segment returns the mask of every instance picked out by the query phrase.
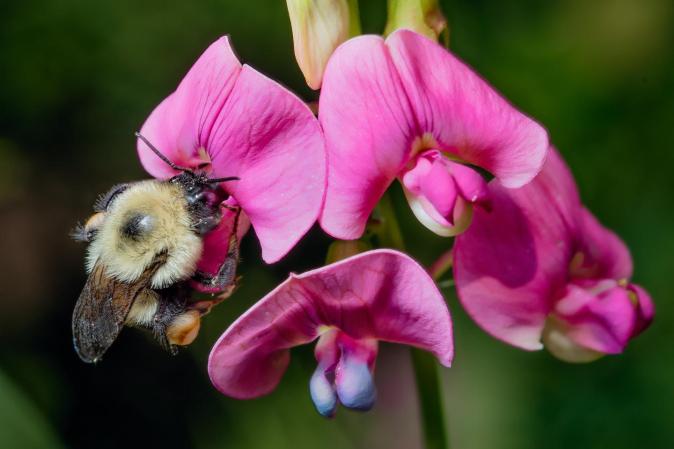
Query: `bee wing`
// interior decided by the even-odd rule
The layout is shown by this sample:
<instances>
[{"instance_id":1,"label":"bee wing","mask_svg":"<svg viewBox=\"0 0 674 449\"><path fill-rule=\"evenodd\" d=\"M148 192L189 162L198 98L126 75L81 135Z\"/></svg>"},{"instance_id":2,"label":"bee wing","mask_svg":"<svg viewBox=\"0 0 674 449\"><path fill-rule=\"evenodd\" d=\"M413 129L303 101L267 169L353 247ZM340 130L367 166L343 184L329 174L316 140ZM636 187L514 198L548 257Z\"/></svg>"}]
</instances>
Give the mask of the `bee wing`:
<instances>
[{"instance_id":1,"label":"bee wing","mask_svg":"<svg viewBox=\"0 0 674 449\"><path fill-rule=\"evenodd\" d=\"M143 274L135 283L125 283L108 276L104 265L97 263L90 274L75 306L72 322L73 341L76 352L83 361L89 363L98 361L115 340L121 331L130 309L136 299L149 285L151 279L158 267L157 262Z\"/></svg>"}]
</instances>

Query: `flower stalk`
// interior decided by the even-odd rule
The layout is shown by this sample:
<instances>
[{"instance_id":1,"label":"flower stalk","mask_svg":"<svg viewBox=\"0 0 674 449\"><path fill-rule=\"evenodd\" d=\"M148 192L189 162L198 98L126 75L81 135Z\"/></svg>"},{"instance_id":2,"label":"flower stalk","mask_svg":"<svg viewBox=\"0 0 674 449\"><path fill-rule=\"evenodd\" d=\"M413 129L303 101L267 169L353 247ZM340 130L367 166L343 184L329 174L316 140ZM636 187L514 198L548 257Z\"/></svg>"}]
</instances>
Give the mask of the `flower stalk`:
<instances>
[{"instance_id":1,"label":"flower stalk","mask_svg":"<svg viewBox=\"0 0 674 449\"><path fill-rule=\"evenodd\" d=\"M441 255L430 267L428 271L431 276L437 283L446 272L452 268L453 264L453 255L451 249L441 254Z\"/></svg>"},{"instance_id":2,"label":"flower stalk","mask_svg":"<svg viewBox=\"0 0 674 449\"><path fill-rule=\"evenodd\" d=\"M413 347L411 353L416 382L422 420L422 432L426 449L449 449L449 443L444 414L444 409L442 403L440 379L436 363L433 359L433 356Z\"/></svg>"},{"instance_id":3,"label":"flower stalk","mask_svg":"<svg viewBox=\"0 0 674 449\"><path fill-rule=\"evenodd\" d=\"M437 365L432 356L419 349L412 348L411 353L421 416L421 427L425 449L449 449L449 440L442 402L440 379L438 372ZM372 230L377 235L382 246L392 245L391 247L405 252L403 236L395 212L389 192L386 192L378 204L374 215L380 220L379 226ZM431 271L431 275L435 281L451 266L451 252L446 252L437 261L442 261L438 269L439 273L436 277Z\"/></svg>"},{"instance_id":4,"label":"flower stalk","mask_svg":"<svg viewBox=\"0 0 674 449\"><path fill-rule=\"evenodd\" d=\"M352 37L362 34L361 27L361 23L360 19L359 10L358 0L348 0L349 14L349 36Z\"/></svg>"}]
</instances>

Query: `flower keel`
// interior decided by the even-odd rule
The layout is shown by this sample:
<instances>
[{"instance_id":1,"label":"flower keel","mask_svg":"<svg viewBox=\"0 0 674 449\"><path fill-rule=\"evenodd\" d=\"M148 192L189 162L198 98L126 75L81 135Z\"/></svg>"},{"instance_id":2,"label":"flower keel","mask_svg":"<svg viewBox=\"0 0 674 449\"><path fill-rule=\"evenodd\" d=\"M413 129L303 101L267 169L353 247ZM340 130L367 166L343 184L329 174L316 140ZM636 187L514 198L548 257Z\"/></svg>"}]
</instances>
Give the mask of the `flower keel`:
<instances>
[{"instance_id":1,"label":"flower keel","mask_svg":"<svg viewBox=\"0 0 674 449\"><path fill-rule=\"evenodd\" d=\"M487 205L488 192L486 183L480 174L465 165L452 161L437 150L431 150L421 153L411 164L411 168L403 172L401 179L406 197L412 210L419 221L432 231L441 236L455 236L466 230L471 220L474 204Z\"/></svg>"}]
</instances>

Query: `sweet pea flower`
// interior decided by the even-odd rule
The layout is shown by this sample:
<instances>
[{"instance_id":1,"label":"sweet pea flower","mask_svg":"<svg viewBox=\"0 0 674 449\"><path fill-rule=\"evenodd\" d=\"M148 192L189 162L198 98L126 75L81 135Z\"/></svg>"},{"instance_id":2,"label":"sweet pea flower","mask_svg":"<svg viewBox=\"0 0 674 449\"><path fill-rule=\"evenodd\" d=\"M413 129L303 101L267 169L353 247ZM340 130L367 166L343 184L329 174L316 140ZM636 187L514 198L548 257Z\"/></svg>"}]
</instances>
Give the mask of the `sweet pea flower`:
<instances>
[{"instance_id":1,"label":"sweet pea flower","mask_svg":"<svg viewBox=\"0 0 674 449\"><path fill-rule=\"evenodd\" d=\"M254 398L271 392L278 384L289 363L290 348L318 340L315 351L318 366L309 383L311 397L319 413L325 416L333 416L339 403L351 409L366 410L372 407L376 396L373 375L379 340L415 346L433 353L443 365L450 366L453 356L452 323L444 299L425 270L406 255L392 250L374 250L351 257L330 265L289 278L257 303L229 327L214 346L209 357L208 370L212 383L222 394L241 399Z\"/></svg>"},{"instance_id":2,"label":"sweet pea flower","mask_svg":"<svg viewBox=\"0 0 674 449\"><path fill-rule=\"evenodd\" d=\"M468 67L434 41L408 30L397 30L385 40L377 36L362 36L351 39L337 49L327 64L319 106L319 119L324 130L329 167L325 204L320 220L323 229L336 238L350 240L362 235L371 212L389 185L396 179L400 180L413 212L426 227L443 236L457 235L467 227L475 204L487 204L487 186L481 175L467 164L480 167L492 173L504 187L517 188L529 182L540 171L548 146L547 133L541 126L515 109Z\"/></svg>"},{"instance_id":3,"label":"sweet pea flower","mask_svg":"<svg viewBox=\"0 0 674 449\"><path fill-rule=\"evenodd\" d=\"M197 171L206 170L211 178L235 176L241 179L221 184L230 196L223 206L223 218L219 226L206 236L204 252L198 268L211 273L226 255L236 216L235 205L241 208L237 229L241 237L251 223L262 246L262 258L269 263L277 261L289 251L317 219L323 200L326 168L322 134L317 119L301 100L285 88L246 65L241 65L231 47L228 37L222 37L212 44L199 58L174 92L157 106L141 129L141 134L175 164ZM165 179L178 174L139 140L137 147L142 166L154 177Z\"/></svg>"},{"instance_id":4,"label":"sweet pea flower","mask_svg":"<svg viewBox=\"0 0 674 449\"><path fill-rule=\"evenodd\" d=\"M582 206L571 174L558 153L551 150L542 172L529 184L519 189L505 189L497 183L490 183L492 211L480 210L476 212L470 229L456 239L454 251L454 273L459 298L471 317L490 334L507 343L526 350L537 350L545 347L555 356L568 362L585 362L594 360L605 354L621 353L631 339L648 327L654 315L654 307L648 294L643 288L630 282L632 263L628 249L614 233L601 226L594 216Z\"/></svg>"}]
</instances>

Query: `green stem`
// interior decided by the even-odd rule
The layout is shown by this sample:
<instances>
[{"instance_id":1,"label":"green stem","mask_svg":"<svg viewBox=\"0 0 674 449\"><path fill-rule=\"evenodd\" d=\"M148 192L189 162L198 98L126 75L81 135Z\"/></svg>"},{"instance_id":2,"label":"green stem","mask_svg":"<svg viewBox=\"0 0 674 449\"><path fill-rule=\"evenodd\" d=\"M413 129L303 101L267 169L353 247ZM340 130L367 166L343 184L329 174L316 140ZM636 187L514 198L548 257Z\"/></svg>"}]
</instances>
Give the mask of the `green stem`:
<instances>
[{"instance_id":1,"label":"green stem","mask_svg":"<svg viewBox=\"0 0 674 449\"><path fill-rule=\"evenodd\" d=\"M348 0L349 12L349 36L353 37L361 34L361 24L360 20L358 0Z\"/></svg>"},{"instance_id":2,"label":"green stem","mask_svg":"<svg viewBox=\"0 0 674 449\"><path fill-rule=\"evenodd\" d=\"M415 375L420 408L425 449L449 449L449 443L442 404L440 378L434 356L420 349L411 348L412 362ZM388 247L405 251L402 233L398 223L390 196L387 191L379 202L376 213L381 224L372 230L378 235L381 246ZM446 271L448 263L447 258L440 257L445 262L440 264ZM451 255L449 265L451 267Z\"/></svg>"},{"instance_id":3,"label":"green stem","mask_svg":"<svg viewBox=\"0 0 674 449\"><path fill-rule=\"evenodd\" d=\"M427 352L416 348L411 349L412 359L420 405L422 421L422 429L424 437L426 449L449 449L449 443L445 423L441 392L440 377L438 373L437 364L434 356Z\"/></svg>"},{"instance_id":4,"label":"green stem","mask_svg":"<svg viewBox=\"0 0 674 449\"><path fill-rule=\"evenodd\" d=\"M446 272L452 268L453 264L453 255L451 249L444 253L432 264L428 270L433 280L438 281Z\"/></svg>"},{"instance_id":5,"label":"green stem","mask_svg":"<svg viewBox=\"0 0 674 449\"><path fill-rule=\"evenodd\" d=\"M401 230L397 220L394 208L389 194L387 191L379 202L376 209L375 214L380 222L379 226L372 231L378 235L380 246L397 249L401 251L405 251L405 246Z\"/></svg>"}]
</instances>

